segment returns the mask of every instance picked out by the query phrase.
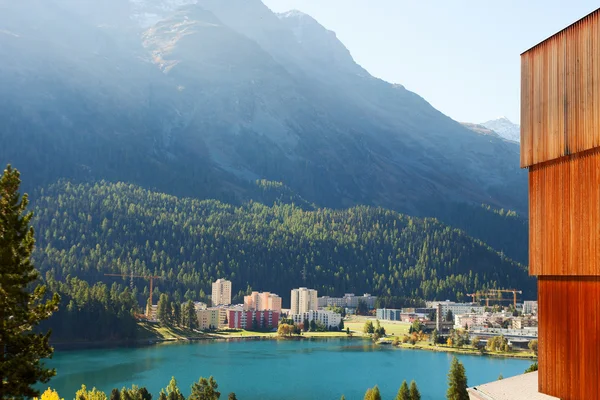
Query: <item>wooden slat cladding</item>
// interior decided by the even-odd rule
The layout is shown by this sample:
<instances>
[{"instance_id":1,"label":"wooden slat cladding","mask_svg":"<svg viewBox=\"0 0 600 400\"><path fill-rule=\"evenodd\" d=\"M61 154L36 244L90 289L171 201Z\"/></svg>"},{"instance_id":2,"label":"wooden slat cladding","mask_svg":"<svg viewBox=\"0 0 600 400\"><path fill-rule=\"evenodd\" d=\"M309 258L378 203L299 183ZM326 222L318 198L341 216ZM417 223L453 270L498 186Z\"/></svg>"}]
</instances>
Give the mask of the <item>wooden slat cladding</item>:
<instances>
[{"instance_id":1,"label":"wooden slat cladding","mask_svg":"<svg viewBox=\"0 0 600 400\"><path fill-rule=\"evenodd\" d=\"M600 347L597 343L600 339L600 277L557 277L543 276L538 280L539 320L538 360L539 364L539 391L565 400L600 399L600 381L597 374L600 367Z\"/></svg>"},{"instance_id":2,"label":"wooden slat cladding","mask_svg":"<svg viewBox=\"0 0 600 400\"><path fill-rule=\"evenodd\" d=\"M531 275L582 275L587 276L600 275L600 147L589 151L579 153L542 164L531 166L529 175L530 237L529 261Z\"/></svg>"},{"instance_id":3,"label":"wooden slat cladding","mask_svg":"<svg viewBox=\"0 0 600 400\"><path fill-rule=\"evenodd\" d=\"M526 167L600 146L600 9L522 54L521 63L521 166Z\"/></svg>"}]
</instances>

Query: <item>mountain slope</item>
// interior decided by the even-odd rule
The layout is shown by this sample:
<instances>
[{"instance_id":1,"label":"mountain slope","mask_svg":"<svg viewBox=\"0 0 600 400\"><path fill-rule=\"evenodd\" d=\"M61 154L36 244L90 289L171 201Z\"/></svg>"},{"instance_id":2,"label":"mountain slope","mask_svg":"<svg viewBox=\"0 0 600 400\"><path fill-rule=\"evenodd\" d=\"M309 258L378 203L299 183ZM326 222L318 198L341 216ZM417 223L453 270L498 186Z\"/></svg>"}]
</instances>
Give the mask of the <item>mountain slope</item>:
<instances>
[{"instance_id":1,"label":"mountain slope","mask_svg":"<svg viewBox=\"0 0 600 400\"><path fill-rule=\"evenodd\" d=\"M500 118L493 120L480 124L492 130L505 139L520 143L520 126L511 122L508 118L504 117L500 117Z\"/></svg>"},{"instance_id":2,"label":"mountain slope","mask_svg":"<svg viewBox=\"0 0 600 400\"><path fill-rule=\"evenodd\" d=\"M496 138L475 134L431 107L424 99L402 87L372 77L353 61L350 54L336 37L311 18L300 13L274 14L258 0L206 0L171 11L174 4L154 1L126 2L100 2L67 0L4 2L0 11L0 54L6 62L0 64L0 132L0 160L21 169L28 187L43 186L64 177L81 181L102 179L127 181L176 195L241 202L256 196L254 181L262 179L281 182L308 201L319 206L346 207L361 204L381 206L419 215L433 215L433 202L482 203L526 212L526 174L518 168L518 146ZM132 16L152 15L159 21L144 31ZM39 7L40 12L29 12L31 6Z\"/></svg>"},{"instance_id":3,"label":"mountain slope","mask_svg":"<svg viewBox=\"0 0 600 400\"><path fill-rule=\"evenodd\" d=\"M190 290L193 298L203 298L216 278L224 277L232 280L235 293L249 288L277 292L285 298L290 289L301 284L316 288L320 294L339 295L349 292L418 297L430 299L465 298L466 293L489 287L517 287L523 289L525 297L535 296L535 279L528 276L526 268L500 255L485 244L434 220L413 218L380 208L358 207L340 211L325 209L306 211L291 205L277 204L271 207L256 203L236 207L212 200L202 201L175 197L142 189L133 185L101 183L79 185L63 182L47 189L38 195L34 208L38 245L35 256L37 266L61 282L70 275L92 282L105 280L104 273L158 274L166 278L158 284L159 291L179 294L180 299ZM135 282L143 290L146 282ZM307 277L305 282L301 277L305 268Z\"/></svg>"}]
</instances>

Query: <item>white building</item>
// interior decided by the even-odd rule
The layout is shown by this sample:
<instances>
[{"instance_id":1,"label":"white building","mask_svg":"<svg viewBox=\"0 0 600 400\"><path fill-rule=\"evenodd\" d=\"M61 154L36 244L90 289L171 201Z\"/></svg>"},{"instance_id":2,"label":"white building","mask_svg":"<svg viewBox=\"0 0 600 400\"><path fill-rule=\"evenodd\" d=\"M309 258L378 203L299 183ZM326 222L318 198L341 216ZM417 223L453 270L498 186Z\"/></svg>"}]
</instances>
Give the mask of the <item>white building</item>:
<instances>
[{"instance_id":1,"label":"white building","mask_svg":"<svg viewBox=\"0 0 600 400\"><path fill-rule=\"evenodd\" d=\"M314 310L318 310L317 290L312 289L308 289L304 287L297 289L293 289L291 292L291 309L290 311L292 315L297 314L302 314L306 312Z\"/></svg>"},{"instance_id":2,"label":"white building","mask_svg":"<svg viewBox=\"0 0 600 400\"><path fill-rule=\"evenodd\" d=\"M356 296L352 293L348 293L341 297L334 297L324 296L318 298L318 306L321 308L325 308L331 306L350 308L357 308L359 303L360 302L364 302L368 309L372 309L375 308L375 304L377 297L371 295L367 293L362 296Z\"/></svg>"},{"instance_id":3,"label":"white building","mask_svg":"<svg viewBox=\"0 0 600 400\"><path fill-rule=\"evenodd\" d=\"M320 322L328 328L333 328L338 327L342 319L341 315L327 310L313 310L302 313L292 314L290 318L292 318L295 324L303 324L307 319L310 324L311 321Z\"/></svg>"},{"instance_id":4,"label":"white building","mask_svg":"<svg viewBox=\"0 0 600 400\"><path fill-rule=\"evenodd\" d=\"M536 301L524 301L523 304L523 313L526 314L537 314L538 310L538 302Z\"/></svg>"},{"instance_id":5,"label":"white building","mask_svg":"<svg viewBox=\"0 0 600 400\"><path fill-rule=\"evenodd\" d=\"M219 305L227 305L231 304L231 300L232 286L230 281L223 279L219 279L212 284L212 295L211 299L213 308Z\"/></svg>"},{"instance_id":6,"label":"white building","mask_svg":"<svg viewBox=\"0 0 600 400\"><path fill-rule=\"evenodd\" d=\"M444 301L442 302L427 302L427 307L437 309L438 305L441 306L441 310L442 318L446 317L449 311L451 311L453 316L457 315L468 314L483 314L486 308L477 304L469 303L457 303L449 301Z\"/></svg>"}]
</instances>

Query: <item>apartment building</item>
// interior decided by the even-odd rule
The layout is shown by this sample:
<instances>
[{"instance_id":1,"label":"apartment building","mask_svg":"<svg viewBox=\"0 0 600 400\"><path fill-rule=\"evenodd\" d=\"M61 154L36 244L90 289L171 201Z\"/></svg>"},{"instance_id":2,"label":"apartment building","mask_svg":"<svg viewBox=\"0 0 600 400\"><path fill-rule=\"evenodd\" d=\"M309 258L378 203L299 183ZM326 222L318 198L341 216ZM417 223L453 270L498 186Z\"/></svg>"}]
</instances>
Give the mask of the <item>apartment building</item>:
<instances>
[{"instance_id":1,"label":"apartment building","mask_svg":"<svg viewBox=\"0 0 600 400\"><path fill-rule=\"evenodd\" d=\"M260 310L262 311L251 310L229 309L227 312L228 315L227 320L227 326L232 329L254 329L254 321L256 321L256 329L271 329L278 326L281 312L272 310Z\"/></svg>"},{"instance_id":2,"label":"apartment building","mask_svg":"<svg viewBox=\"0 0 600 400\"><path fill-rule=\"evenodd\" d=\"M401 319L402 310L400 309L389 309L384 308L380 309L376 309L376 315L377 319L383 320L396 321L400 321Z\"/></svg>"},{"instance_id":3,"label":"apartment building","mask_svg":"<svg viewBox=\"0 0 600 400\"><path fill-rule=\"evenodd\" d=\"M525 317L517 317L512 319L511 324L512 329L521 329L534 327L538 327L538 322L537 318Z\"/></svg>"},{"instance_id":4,"label":"apartment building","mask_svg":"<svg viewBox=\"0 0 600 400\"><path fill-rule=\"evenodd\" d=\"M317 310L318 308L317 291L313 289L308 289L304 287L299 288L291 290L291 306L290 311L292 315L297 314L302 314L313 310Z\"/></svg>"},{"instance_id":5,"label":"apartment building","mask_svg":"<svg viewBox=\"0 0 600 400\"><path fill-rule=\"evenodd\" d=\"M306 312L301 313L293 314L289 317L294 321L295 324L303 324L307 319L310 324L311 321L320 322L328 328L334 328L338 327L342 319L341 315L327 310L311 310Z\"/></svg>"},{"instance_id":6,"label":"apartment building","mask_svg":"<svg viewBox=\"0 0 600 400\"><path fill-rule=\"evenodd\" d=\"M219 279L212 284L212 295L211 299L213 308L220 305L227 305L231 304L231 300L232 288L231 281L223 279Z\"/></svg>"},{"instance_id":7,"label":"apartment building","mask_svg":"<svg viewBox=\"0 0 600 400\"><path fill-rule=\"evenodd\" d=\"M374 309L377 296L372 296L367 293L362 296L356 296L352 293L348 293L341 297L334 297L324 296L318 298L318 307L323 308L333 306L345 308L357 308L359 302L364 302L368 309Z\"/></svg>"},{"instance_id":8,"label":"apartment building","mask_svg":"<svg viewBox=\"0 0 600 400\"><path fill-rule=\"evenodd\" d=\"M225 327L225 322L227 315L227 310L224 308L210 307L212 308L202 309L200 308L196 309L196 313L198 320L199 330L219 329Z\"/></svg>"},{"instance_id":9,"label":"apartment building","mask_svg":"<svg viewBox=\"0 0 600 400\"><path fill-rule=\"evenodd\" d=\"M524 301L523 304L523 313L526 314L537 314L538 310L538 302L536 301Z\"/></svg>"},{"instance_id":10,"label":"apartment building","mask_svg":"<svg viewBox=\"0 0 600 400\"><path fill-rule=\"evenodd\" d=\"M276 294L268 292L252 292L251 294L244 297L244 310L249 311L255 311L272 310L281 313L282 303L281 297Z\"/></svg>"},{"instance_id":11,"label":"apartment building","mask_svg":"<svg viewBox=\"0 0 600 400\"><path fill-rule=\"evenodd\" d=\"M441 302L427 302L427 309L438 309L438 306L441 307L441 312L444 319L450 310L453 315L468 314L466 313L483 314L486 308L477 304L469 303L459 303L448 301L443 301Z\"/></svg>"}]
</instances>

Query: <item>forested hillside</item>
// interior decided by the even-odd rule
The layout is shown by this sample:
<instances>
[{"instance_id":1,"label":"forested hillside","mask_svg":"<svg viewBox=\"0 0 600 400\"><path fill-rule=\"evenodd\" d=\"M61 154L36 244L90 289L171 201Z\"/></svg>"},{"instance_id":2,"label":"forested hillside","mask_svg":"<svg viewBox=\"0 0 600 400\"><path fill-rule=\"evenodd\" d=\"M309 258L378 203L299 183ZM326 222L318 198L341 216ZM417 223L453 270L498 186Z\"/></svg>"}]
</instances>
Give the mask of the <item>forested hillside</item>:
<instances>
[{"instance_id":1,"label":"forested hillside","mask_svg":"<svg viewBox=\"0 0 600 400\"><path fill-rule=\"evenodd\" d=\"M149 191L130 184L116 183L74 184L62 181L36 194L34 226L38 237L36 264L51 279L63 282L68 276L78 277L92 283L99 281L112 282L104 273L157 274L166 278L158 284L154 302L160 292L169 292L177 298L203 299L210 290L210 282L222 276L232 280L235 294L250 289L278 292L288 304L290 288L304 285L318 289L320 295L340 295L347 292L419 297L429 299L465 299L464 294L487 287L516 287L524 290L524 297L530 298L535 295L535 280L529 277L525 268L500 254L485 244L432 219L418 219L380 208L356 207L345 210L320 209L308 211L294 205L278 203L272 206L252 202L242 206L227 205L218 201L186 199ZM135 281L141 302L148 282Z\"/></svg>"}]
</instances>

